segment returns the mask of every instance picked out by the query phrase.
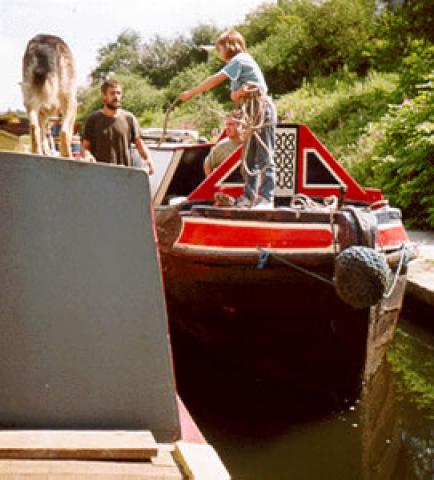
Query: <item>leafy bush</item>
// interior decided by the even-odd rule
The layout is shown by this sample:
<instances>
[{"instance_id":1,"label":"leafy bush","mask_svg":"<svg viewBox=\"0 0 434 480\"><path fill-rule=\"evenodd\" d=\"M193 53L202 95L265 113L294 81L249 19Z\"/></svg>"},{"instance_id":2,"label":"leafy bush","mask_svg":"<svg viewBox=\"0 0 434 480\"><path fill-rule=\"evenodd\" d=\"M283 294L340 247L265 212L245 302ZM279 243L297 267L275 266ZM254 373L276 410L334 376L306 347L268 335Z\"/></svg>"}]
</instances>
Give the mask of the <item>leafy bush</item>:
<instances>
[{"instance_id":1,"label":"leafy bush","mask_svg":"<svg viewBox=\"0 0 434 480\"><path fill-rule=\"evenodd\" d=\"M399 68L400 78L400 88L407 95L411 97L417 93L417 85L425 82L431 73L434 73L434 45L425 42L421 40L413 40L409 45L407 54L403 59Z\"/></svg>"},{"instance_id":2,"label":"leafy bush","mask_svg":"<svg viewBox=\"0 0 434 480\"><path fill-rule=\"evenodd\" d=\"M360 182L381 188L383 192L393 205L400 207L409 226L421 228L434 228L434 77L412 101L392 108L377 122L371 123L346 159L351 171Z\"/></svg>"},{"instance_id":3,"label":"leafy bush","mask_svg":"<svg viewBox=\"0 0 434 480\"><path fill-rule=\"evenodd\" d=\"M310 82L305 82L301 88L289 94L282 96L277 102L278 115L281 120L287 122L306 123L338 159L349 151L368 123L378 119L388 110L388 105L398 100L396 89L399 77L395 74L385 74L371 73L366 78L360 79L354 74L344 70L338 74L327 77L319 77Z\"/></svg>"}]
</instances>

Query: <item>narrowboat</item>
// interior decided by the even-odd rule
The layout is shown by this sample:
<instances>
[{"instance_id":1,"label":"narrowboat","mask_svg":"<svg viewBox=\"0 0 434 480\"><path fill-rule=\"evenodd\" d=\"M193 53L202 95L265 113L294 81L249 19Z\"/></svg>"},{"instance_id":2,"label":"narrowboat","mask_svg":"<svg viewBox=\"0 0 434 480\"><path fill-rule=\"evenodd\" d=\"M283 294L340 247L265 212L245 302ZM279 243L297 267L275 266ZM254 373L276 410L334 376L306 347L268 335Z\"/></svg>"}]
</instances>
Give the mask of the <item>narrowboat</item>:
<instances>
[{"instance_id":1,"label":"narrowboat","mask_svg":"<svg viewBox=\"0 0 434 480\"><path fill-rule=\"evenodd\" d=\"M401 308L405 289L407 262L416 256L402 222L400 210L388 204L380 190L360 186L306 125L278 124L275 141L276 189L273 208L263 209L214 206L217 192L234 198L242 194L242 145L206 178L203 172L203 162L213 145L208 143L165 143L150 145L157 171L151 180L157 230L170 322L176 351L176 344L197 352L197 361L212 361L227 364L249 374L322 392L338 399L358 395L362 386L376 371L392 338Z\"/></svg>"}]
</instances>

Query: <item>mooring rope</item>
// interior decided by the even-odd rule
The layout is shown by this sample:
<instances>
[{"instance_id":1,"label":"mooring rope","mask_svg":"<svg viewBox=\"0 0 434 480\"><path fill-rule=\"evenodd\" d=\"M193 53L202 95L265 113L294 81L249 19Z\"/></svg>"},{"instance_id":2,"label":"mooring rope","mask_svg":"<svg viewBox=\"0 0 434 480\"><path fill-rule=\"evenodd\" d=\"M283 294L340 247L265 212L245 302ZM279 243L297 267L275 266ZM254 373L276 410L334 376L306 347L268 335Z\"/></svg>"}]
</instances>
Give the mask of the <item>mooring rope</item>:
<instances>
[{"instance_id":1,"label":"mooring rope","mask_svg":"<svg viewBox=\"0 0 434 480\"><path fill-rule=\"evenodd\" d=\"M163 129L162 133L158 142L158 147L160 146L163 141L167 138L167 130L169 117L170 113L174 110L179 101L180 101L178 97L172 102L170 103L165 112L164 120L163 125Z\"/></svg>"},{"instance_id":2,"label":"mooring rope","mask_svg":"<svg viewBox=\"0 0 434 480\"><path fill-rule=\"evenodd\" d=\"M293 269L318 280L331 286L336 287L336 283L333 279L329 279L293 263L280 255L260 247L256 247L260 253L257 268L262 269L265 267L269 257L272 257L281 263L290 267ZM398 266L395 273L394 278L387 292L384 293L381 298L385 300L389 299L395 289L403 266L404 266L406 257L406 248L403 243L401 255Z\"/></svg>"},{"instance_id":3,"label":"mooring rope","mask_svg":"<svg viewBox=\"0 0 434 480\"><path fill-rule=\"evenodd\" d=\"M263 268L269 256L273 257L280 262L300 272L312 277L325 283L331 286L335 287L334 281L313 272L297 265L289 261L282 256L278 254L262 248L260 247L256 247L263 257L258 263L258 268Z\"/></svg>"},{"instance_id":4,"label":"mooring rope","mask_svg":"<svg viewBox=\"0 0 434 480\"><path fill-rule=\"evenodd\" d=\"M399 262L395 273L394 278L389 288L388 292L383 294L383 299L387 299L390 298L396 287L402 268L406 262L406 256L407 250L405 244L402 244L401 249L401 254Z\"/></svg>"}]
</instances>

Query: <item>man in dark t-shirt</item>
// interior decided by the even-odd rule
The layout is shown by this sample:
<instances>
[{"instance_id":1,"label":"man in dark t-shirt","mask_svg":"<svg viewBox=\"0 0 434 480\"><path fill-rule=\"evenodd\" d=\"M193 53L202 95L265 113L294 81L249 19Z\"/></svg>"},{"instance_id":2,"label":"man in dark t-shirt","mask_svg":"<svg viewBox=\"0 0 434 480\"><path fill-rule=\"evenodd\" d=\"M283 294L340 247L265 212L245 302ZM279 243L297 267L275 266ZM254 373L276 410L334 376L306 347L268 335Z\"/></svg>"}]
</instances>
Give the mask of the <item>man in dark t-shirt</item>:
<instances>
[{"instance_id":1,"label":"man in dark t-shirt","mask_svg":"<svg viewBox=\"0 0 434 480\"><path fill-rule=\"evenodd\" d=\"M132 166L132 159L130 145L134 144L145 164L148 174L153 174L154 168L149 151L140 138L140 129L137 120L133 114L121 109L122 93L120 84L115 80L106 80L101 87L102 99L104 104L103 109L93 112L86 120L83 133L82 148L82 157L88 161L94 161L127 166Z\"/></svg>"}]
</instances>

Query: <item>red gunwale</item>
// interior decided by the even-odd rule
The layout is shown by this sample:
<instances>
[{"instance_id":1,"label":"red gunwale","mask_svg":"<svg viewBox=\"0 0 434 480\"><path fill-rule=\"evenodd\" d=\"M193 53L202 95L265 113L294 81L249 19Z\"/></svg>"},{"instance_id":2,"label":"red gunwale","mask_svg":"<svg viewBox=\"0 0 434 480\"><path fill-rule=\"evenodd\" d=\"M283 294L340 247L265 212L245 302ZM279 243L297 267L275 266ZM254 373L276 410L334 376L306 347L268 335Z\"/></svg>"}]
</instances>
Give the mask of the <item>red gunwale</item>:
<instances>
[{"instance_id":1,"label":"red gunwale","mask_svg":"<svg viewBox=\"0 0 434 480\"><path fill-rule=\"evenodd\" d=\"M180 422L181 436L181 440L191 443L200 444L205 444L207 443L205 438L199 429L186 407L179 395L176 396Z\"/></svg>"},{"instance_id":2,"label":"red gunwale","mask_svg":"<svg viewBox=\"0 0 434 480\"><path fill-rule=\"evenodd\" d=\"M175 246L197 246L202 248L249 249L260 247L278 249L325 249L327 252L332 245L331 225L275 223L271 224L266 222L223 220L210 220L199 218L183 218L182 229Z\"/></svg>"},{"instance_id":3,"label":"red gunwale","mask_svg":"<svg viewBox=\"0 0 434 480\"><path fill-rule=\"evenodd\" d=\"M402 244L409 243L409 239L406 231L402 224L398 225L394 224L386 225L388 224L380 224L378 227L378 236L376 246L381 249L384 248L392 249L399 248Z\"/></svg>"}]
</instances>

